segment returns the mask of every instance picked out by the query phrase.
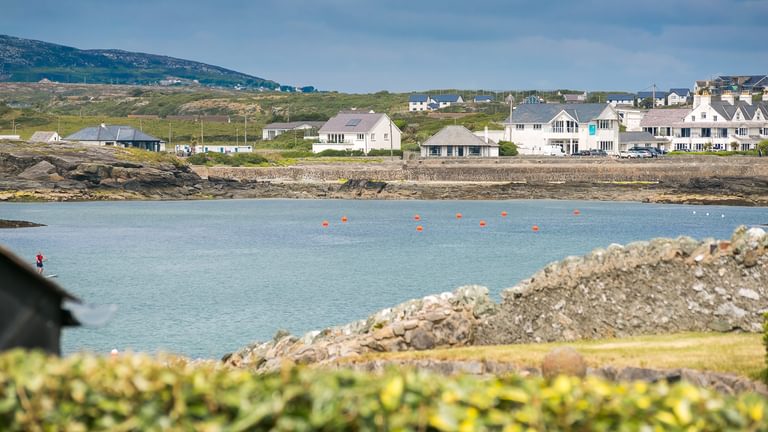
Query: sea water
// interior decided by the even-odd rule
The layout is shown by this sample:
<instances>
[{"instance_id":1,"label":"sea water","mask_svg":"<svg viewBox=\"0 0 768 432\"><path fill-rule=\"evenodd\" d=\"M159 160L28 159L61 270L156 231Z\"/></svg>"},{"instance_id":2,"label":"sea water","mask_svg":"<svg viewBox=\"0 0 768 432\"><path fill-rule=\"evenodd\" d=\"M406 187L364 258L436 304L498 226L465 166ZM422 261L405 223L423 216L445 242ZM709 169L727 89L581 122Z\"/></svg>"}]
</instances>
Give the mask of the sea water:
<instances>
[{"instance_id":1,"label":"sea water","mask_svg":"<svg viewBox=\"0 0 768 432\"><path fill-rule=\"evenodd\" d=\"M501 290L514 285L550 262L616 243L679 236L729 238L734 228L741 224L752 226L768 223L768 209L760 208L569 201L358 201L336 200L231 200L219 201L43 203L0 203L0 219L20 219L48 225L44 227L0 230L0 243L32 264L37 250L47 256L46 272L58 274L57 283L89 304L117 304L118 312L104 327L66 329L63 338L64 353L86 350L107 354L112 348L147 352L168 351L193 357L216 358L254 341L270 339L279 328L295 334L361 319L378 310L412 299L470 284L487 285L495 299Z\"/></svg>"}]
</instances>

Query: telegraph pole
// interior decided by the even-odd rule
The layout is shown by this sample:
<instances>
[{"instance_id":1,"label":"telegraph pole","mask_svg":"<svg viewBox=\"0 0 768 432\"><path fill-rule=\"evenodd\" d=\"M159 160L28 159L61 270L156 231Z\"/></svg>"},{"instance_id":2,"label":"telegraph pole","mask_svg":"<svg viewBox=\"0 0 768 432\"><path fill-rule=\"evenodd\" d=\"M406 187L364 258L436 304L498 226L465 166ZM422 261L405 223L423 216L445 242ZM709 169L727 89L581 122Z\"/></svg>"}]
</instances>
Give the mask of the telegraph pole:
<instances>
[{"instance_id":1,"label":"telegraph pole","mask_svg":"<svg viewBox=\"0 0 768 432\"><path fill-rule=\"evenodd\" d=\"M247 146L247 112L246 115L244 117L244 146Z\"/></svg>"}]
</instances>

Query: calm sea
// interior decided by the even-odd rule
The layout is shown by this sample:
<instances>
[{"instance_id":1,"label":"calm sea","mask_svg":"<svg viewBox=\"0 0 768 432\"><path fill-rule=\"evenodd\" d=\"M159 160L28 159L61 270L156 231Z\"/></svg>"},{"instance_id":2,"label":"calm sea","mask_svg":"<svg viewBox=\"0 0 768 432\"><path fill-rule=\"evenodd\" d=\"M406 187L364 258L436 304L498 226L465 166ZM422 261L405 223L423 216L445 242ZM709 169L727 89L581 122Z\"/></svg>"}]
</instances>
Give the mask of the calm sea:
<instances>
[{"instance_id":1,"label":"calm sea","mask_svg":"<svg viewBox=\"0 0 768 432\"><path fill-rule=\"evenodd\" d=\"M330 200L230 200L218 201L0 204L0 218L43 222L47 227L0 230L0 243L31 262L39 249L48 257L46 272L58 274L57 283L89 303L119 305L117 315L105 327L67 329L62 346L66 354L83 349L104 353L114 348L148 352L169 351L194 357L215 358L257 340L268 340L279 328L298 333L364 318L374 311L411 299L469 284L487 285L495 296L550 262L567 256L585 254L598 247L661 236L728 237L738 224L757 225L768 223L768 208L754 208L562 201L352 201Z\"/></svg>"}]
</instances>

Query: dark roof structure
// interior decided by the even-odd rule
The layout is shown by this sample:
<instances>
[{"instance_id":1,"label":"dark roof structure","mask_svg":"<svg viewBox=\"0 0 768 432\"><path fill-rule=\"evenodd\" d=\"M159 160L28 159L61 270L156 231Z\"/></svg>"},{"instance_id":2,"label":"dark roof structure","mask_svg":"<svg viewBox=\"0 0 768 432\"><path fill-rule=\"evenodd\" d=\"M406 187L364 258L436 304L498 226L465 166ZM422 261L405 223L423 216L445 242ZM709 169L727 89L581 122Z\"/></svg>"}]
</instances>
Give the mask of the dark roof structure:
<instances>
[{"instance_id":1,"label":"dark roof structure","mask_svg":"<svg viewBox=\"0 0 768 432\"><path fill-rule=\"evenodd\" d=\"M680 97L685 97L689 96L691 92L690 89L686 88L671 88L668 94L671 95L671 94L675 94Z\"/></svg>"},{"instance_id":2,"label":"dark roof structure","mask_svg":"<svg viewBox=\"0 0 768 432\"><path fill-rule=\"evenodd\" d=\"M160 142L160 139L147 134L130 126L112 125L103 125L85 128L66 137L65 140L70 141L104 141L127 142Z\"/></svg>"},{"instance_id":3,"label":"dark roof structure","mask_svg":"<svg viewBox=\"0 0 768 432\"><path fill-rule=\"evenodd\" d=\"M318 129L322 127L326 122L322 121L297 121L295 122L280 122L272 123L265 125L263 129L289 130L291 130L305 126L309 126Z\"/></svg>"},{"instance_id":4,"label":"dark roof structure","mask_svg":"<svg viewBox=\"0 0 768 432\"><path fill-rule=\"evenodd\" d=\"M640 99L650 98L654 97L654 92L648 91L642 91L637 93L637 98ZM663 91L655 91L655 96L657 99L664 98L668 95L668 93Z\"/></svg>"},{"instance_id":5,"label":"dark roof structure","mask_svg":"<svg viewBox=\"0 0 768 432\"><path fill-rule=\"evenodd\" d=\"M619 142L623 144L646 143L667 142L666 140L654 137L651 133L643 131L633 131L629 132L619 132Z\"/></svg>"},{"instance_id":6,"label":"dark roof structure","mask_svg":"<svg viewBox=\"0 0 768 432\"><path fill-rule=\"evenodd\" d=\"M505 123L534 123L536 124L547 123L560 113L564 111L578 122L581 123L588 122L598 117L610 105L599 103L587 103L585 104L523 104L516 107L511 116L506 119Z\"/></svg>"},{"instance_id":7,"label":"dark roof structure","mask_svg":"<svg viewBox=\"0 0 768 432\"><path fill-rule=\"evenodd\" d=\"M318 132L323 133L364 133L370 131L381 119L387 117L383 113L351 112L346 112L338 114L327 121Z\"/></svg>"},{"instance_id":8,"label":"dark roof structure","mask_svg":"<svg viewBox=\"0 0 768 432\"><path fill-rule=\"evenodd\" d=\"M422 94L419 94L415 95L411 95L409 98L409 102L419 103L423 102L427 102L429 98L427 95Z\"/></svg>"},{"instance_id":9,"label":"dark roof structure","mask_svg":"<svg viewBox=\"0 0 768 432\"><path fill-rule=\"evenodd\" d=\"M477 102L489 102L493 100L493 97L490 95L478 95L474 97L474 101Z\"/></svg>"},{"instance_id":10,"label":"dark roof structure","mask_svg":"<svg viewBox=\"0 0 768 432\"><path fill-rule=\"evenodd\" d=\"M442 103L458 103L459 99L460 99L460 95L454 94L446 94L442 95L436 95L431 97L435 102Z\"/></svg>"},{"instance_id":11,"label":"dark roof structure","mask_svg":"<svg viewBox=\"0 0 768 432\"><path fill-rule=\"evenodd\" d=\"M609 94L606 96L606 100L611 101L632 101L637 97L633 94Z\"/></svg>"}]
</instances>

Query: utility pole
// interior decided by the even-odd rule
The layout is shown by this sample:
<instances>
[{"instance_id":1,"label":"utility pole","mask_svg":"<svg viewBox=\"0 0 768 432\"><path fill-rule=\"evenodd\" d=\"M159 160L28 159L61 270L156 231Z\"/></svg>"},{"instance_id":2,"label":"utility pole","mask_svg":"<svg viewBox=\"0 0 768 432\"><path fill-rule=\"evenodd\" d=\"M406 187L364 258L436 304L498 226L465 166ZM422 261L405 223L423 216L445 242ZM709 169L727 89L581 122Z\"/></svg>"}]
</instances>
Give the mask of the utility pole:
<instances>
[{"instance_id":1,"label":"utility pole","mask_svg":"<svg viewBox=\"0 0 768 432\"><path fill-rule=\"evenodd\" d=\"M656 94L656 86L655 82L652 86L652 108L655 108Z\"/></svg>"},{"instance_id":2,"label":"utility pole","mask_svg":"<svg viewBox=\"0 0 768 432\"><path fill-rule=\"evenodd\" d=\"M247 146L247 111L246 114L244 117L244 146Z\"/></svg>"},{"instance_id":3,"label":"utility pole","mask_svg":"<svg viewBox=\"0 0 768 432\"><path fill-rule=\"evenodd\" d=\"M204 148L204 138L203 125L203 121L201 117L200 121L201 137L201 148L205 149Z\"/></svg>"},{"instance_id":4,"label":"utility pole","mask_svg":"<svg viewBox=\"0 0 768 432\"><path fill-rule=\"evenodd\" d=\"M171 123L169 120L169 126L168 139L169 147L171 146L172 142L172 130Z\"/></svg>"}]
</instances>

